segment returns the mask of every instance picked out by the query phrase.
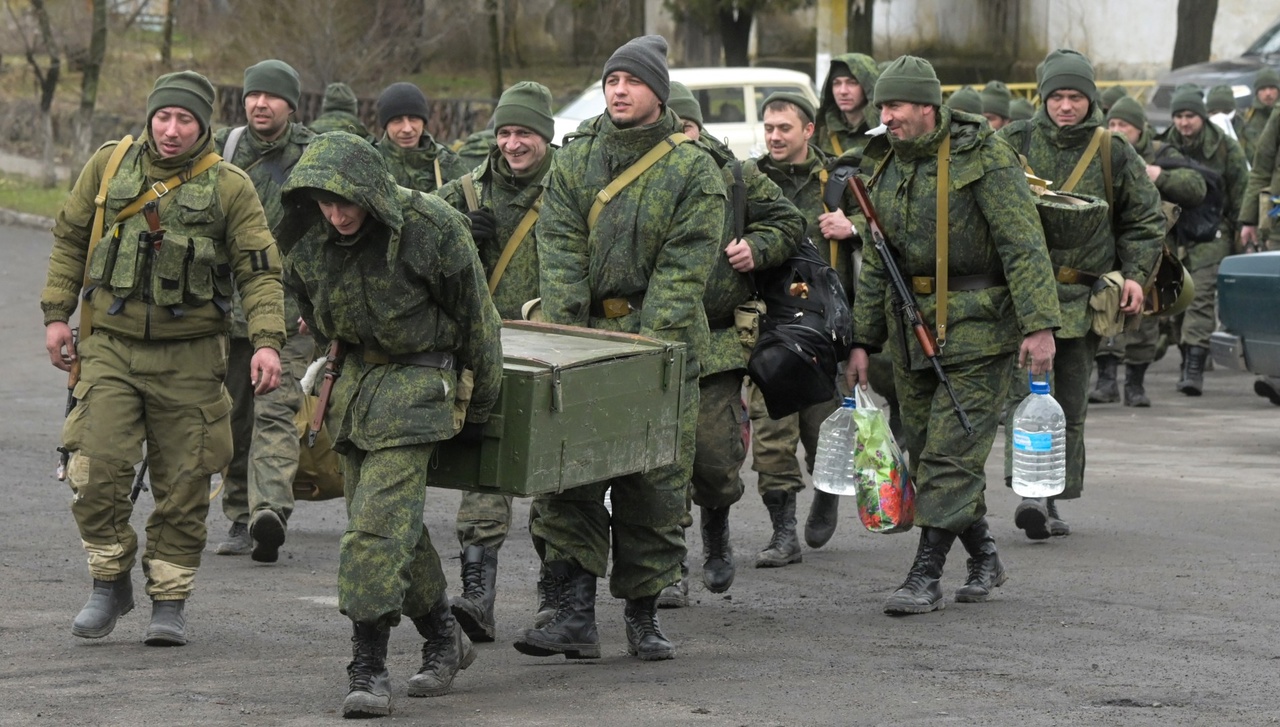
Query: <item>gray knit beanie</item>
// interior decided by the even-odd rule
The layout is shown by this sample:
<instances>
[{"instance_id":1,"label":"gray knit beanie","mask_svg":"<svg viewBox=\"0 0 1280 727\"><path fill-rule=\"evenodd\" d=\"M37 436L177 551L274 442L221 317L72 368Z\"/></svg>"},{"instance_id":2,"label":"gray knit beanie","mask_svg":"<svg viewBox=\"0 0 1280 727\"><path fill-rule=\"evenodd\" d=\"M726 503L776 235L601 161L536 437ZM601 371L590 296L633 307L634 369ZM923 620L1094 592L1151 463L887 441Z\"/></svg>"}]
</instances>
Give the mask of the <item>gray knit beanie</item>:
<instances>
[{"instance_id":1,"label":"gray knit beanie","mask_svg":"<svg viewBox=\"0 0 1280 727\"><path fill-rule=\"evenodd\" d=\"M668 44L661 35L647 35L632 39L616 50L606 63L603 70L602 81L615 71L623 71L639 78L649 87L663 104L667 102L670 92L670 83L667 59Z\"/></svg>"},{"instance_id":2,"label":"gray knit beanie","mask_svg":"<svg viewBox=\"0 0 1280 727\"><path fill-rule=\"evenodd\" d=\"M1045 59L1039 88L1041 99L1047 99L1053 92L1065 89L1078 91L1092 99L1096 98L1097 91L1093 66L1087 57L1074 50L1061 49L1051 52Z\"/></svg>"},{"instance_id":3,"label":"gray knit beanie","mask_svg":"<svg viewBox=\"0 0 1280 727\"><path fill-rule=\"evenodd\" d=\"M874 104L878 107L892 101L896 101L930 105L937 107L943 106L940 83L932 65L925 59L905 54L892 62L881 74L875 85Z\"/></svg>"},{"instance_id":4,"label":"gray knit beanie","mask_svg":"<svg viewBox=\"0 0 1280 727\"><path fill-rule=\"evenodd\" d=\"M670 90L667 105L680 119L694 122L700 127L704 126L702 111L700 105L689 89L682 83L673 81L670 85Z\"/></svg>"},{"instance_id":5,"label":"gray knit beanie","mask_svg":"<svg viewBox=\"0 0 1280 727\"><path fill-rule=\"evenodd\" d=\"M987 83L981 92L982 106L982 113L990 113L1005 119L1010 119L1010 105L1012 101L1012 94L1006 84L997 80L992 80Z\"/></svg>"}]
</instances>

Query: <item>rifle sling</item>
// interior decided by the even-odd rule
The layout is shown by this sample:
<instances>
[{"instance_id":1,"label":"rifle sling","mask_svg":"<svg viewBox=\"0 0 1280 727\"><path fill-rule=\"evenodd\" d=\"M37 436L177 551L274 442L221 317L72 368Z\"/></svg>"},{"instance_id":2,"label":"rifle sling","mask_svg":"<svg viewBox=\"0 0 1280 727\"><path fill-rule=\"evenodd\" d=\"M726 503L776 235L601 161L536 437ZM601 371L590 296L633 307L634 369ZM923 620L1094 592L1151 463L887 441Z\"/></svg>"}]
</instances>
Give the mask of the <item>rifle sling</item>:
<instances>
[{"instance_id":1,"label":"rifle sling","mask_svg":"<svg viewBox=\"0 0 1280 727\"><path fill-rule=\"evenodd\" d=\"M532 229L538 218L543 197L541 193L518 224L505 246L488 281L488 287L491 295L495 292L505 271L521 243Z\"/></svg>"},{"instance_id":2,"label":"rifle sling","mask_svg":"<svg viewBox=\"0 0 1280 727\"><path fill-rule=\"evenodd\" d=\"M460 178L460 182L466 205L469 211L473 212L479 210L481 206L479 199L474 188L474 179L472 173L468 172Z\"/></svg>"},{"instance_id":3,"label":"rifle sling","mask_svg":"<svg viewBox=\"0 0 1280 727\"><path fill-rule=\"evenodd\" d=\"M938 187L936 199L936 265L935 270L936 336L939 349L945 345L947 332L949 253L949 211L950 171L949 167L951 144L949 133L944 133L937 155L937 181Z\"/></svg>"},{"instance_id":4,"label":"rifle sling","mask_svg":"<svg viewBox=\"0 0 1280 727\"><path fill-rule=\"evenodd\" d=\"M127 135L117 143L108 159L95 201L95 212L90 234L89 243L85 260L85 268L82 287L86 289L92 284L88 274L89 263L104 231L105 209L109 183L117 172L125 155L135 141L131 135ZM79 326L81 340L92 333L92 312L89 298L85 297L82 303Z\"/></svg>"},{"instance_id":5,"label":"rifle sling","mask_svg":"<svg viewBox=\"0 0 1280 727\"><path fill-rule=\"evenodd\" d=\"M602 190L598 192L589 212L587 220L588 230L593 229L598 218L605 206L615 198L626 187L679 145L691 141L685 134L677 132L663 139L632 165L625 170Z\"/></svg>"},{"instance_id":6,"label":"rifle sling","mask_svg":"<svg viewBox=\"0 0 1280 727\"><path fill-rule=\"evenodd\" d=\"M842 156L844 153L843 147L840 143L836 134L833 131L829 136L835 156Z\"/></svg>"}]
</instances>

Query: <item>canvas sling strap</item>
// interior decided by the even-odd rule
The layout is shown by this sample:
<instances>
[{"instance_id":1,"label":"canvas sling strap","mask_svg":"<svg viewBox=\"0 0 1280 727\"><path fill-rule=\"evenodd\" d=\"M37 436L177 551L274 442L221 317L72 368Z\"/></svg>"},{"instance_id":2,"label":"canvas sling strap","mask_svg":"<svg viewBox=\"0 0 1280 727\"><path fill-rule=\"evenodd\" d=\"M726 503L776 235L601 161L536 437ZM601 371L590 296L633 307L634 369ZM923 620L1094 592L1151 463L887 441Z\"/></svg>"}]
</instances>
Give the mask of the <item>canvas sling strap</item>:
<instances>
[{"instance_id":1,"label":"canvas sling strap","mask_svg":"<svg viewBox=\"0 0 1280 727\"><path fill-rule=\"evenodd\" d=\"M98 192L95 198L95 211L86 258L85 272L82 285L87 290L91 283L88 276L89 262L92 258L96 247L102 237L105 218L105 207L109 183L116 173L125 155L134 142L132 135L127 135L118 142L108 159ZM87 338L92 331L92 311L87 296L83 302L79 323L81 340Z\"/></svg>"},{"instance_id":2,"label":"canvas sling strap","mask_svg":"<svg viewBox=\"0 0 1280 727\"><path fill-rule=\"evenodd\" d=\"M950 160L951 138L949 133L944 133L937 155L936 236L935 292L936 314L936 336L939 349L945 345L947 332L949 253L949 228Z\"/></svg>"},{"instance_id":3,"label":"canvas sling strap","mask_svg":"<svg viewBox=\"0 0 1280 727\"><path fill-rule=\"evenodd\" d=\"M680 145L691 140L685 134L677 132L663 139L632 165L625 170L602 190L598 192L589 212L587 221L588 230L593 229L599 216L607 204L611 202L622 190L638 178L665 156Z\"/></svg>"},{"instance_id":4,"label":"canvas sling strap","mask_svg":"<svg viewBox=\"0 0 1280 727\"><path fill-rule=\"evenodd\" d=\"M433 160L433 167L436 186L436 190L442 188L444 183L441 167L438 157Z\"/></svg>"},{"instance_id":5,"label":"canvas sling strap","mask_svg":"<svg viewBox=\"0 0 1280 727\"><path fill-rule=\"evenodd\" d=\"M1067 180L1059 190L1063 192L1071 192L1080 181L1092 159L1101 150L1101 158L1103 170L1106 199L1109 205L1113 205L1111 140L1113 135L1106 127L1097 127L1092 138Z\"/></svg>"},{"instance_id":6,"label":"canvas sling strap","mask_svg":"<svg viewBox=\"0 0 1280 727\"><path fill-rule=\"evenodd\" d=\"M479 199L475 191L474 184L474 176L469 172L460 177L460 182L466 205L469 211L478 211L481 206Z\"/></svg>"},{"instance_id":7,"label":"canvas sling strap","mask_svg":"<svg viewBox=\"0 0 1280 727\"><path fill-rule=\"evenodd\" d=\"M240 141L247 127L243 126L239 126L232 129L228 134L227 138L224 143L222 154L224 158L232 163Z\"/></svg>"},{"instance_id":8,"label":"canvas sling strap","mask_svg":"<svg viewBox=\"0 0 1280 727\"><path fill-rule=\"evenodd\" d=\"M526 212L508 240L489 278L488 284L490 295L494 293L506 269L520 245L532 229L538 218L542 201L542 194L540 194L531 207Z\"/></svg>"},{"instance_id":9,"label":"canvas sling strap","mask_svg":"<svg viewBox=\"0 0 1280 727\"><path fill-rule=\"evenodd\" d=\"M830 133L829 138L835 155L839 156L843 155L844 151L842 146L839 142L837 135L834 133Z\"/></svg>"},{"instance_id":10,"label":"canvas sling strap","mask_svg":"<svg viewBox=\"0 0 1280 727\"><path fill-rule=\"evenodd\" d=\"M838 255L838 241L834 240L829 240L829 252L830 264L833 269L837 269ZM826 188L829 179L829 172L823 167L819 172L819 179L820 183L819 190L821 196ZM825 198L822 205L825 212L829 213L833 211L826 205Z\"/></svg>"},{"instance_id":11,"label":"canvas sling strap","mask_svg":"<svg viewBox=\"0 0 1280 727\"><path fill-rule=\"evenodd\" d=\"M134 200L120 212L115 219L113 224L122 222L140 211L147 203L160 198L174 191L185 183L209 170L222 160L221 156L212 151L207 153L194 164L189 173L180 172L165 180L156 182L142 195Z\"/></svg>"}]
</instances>

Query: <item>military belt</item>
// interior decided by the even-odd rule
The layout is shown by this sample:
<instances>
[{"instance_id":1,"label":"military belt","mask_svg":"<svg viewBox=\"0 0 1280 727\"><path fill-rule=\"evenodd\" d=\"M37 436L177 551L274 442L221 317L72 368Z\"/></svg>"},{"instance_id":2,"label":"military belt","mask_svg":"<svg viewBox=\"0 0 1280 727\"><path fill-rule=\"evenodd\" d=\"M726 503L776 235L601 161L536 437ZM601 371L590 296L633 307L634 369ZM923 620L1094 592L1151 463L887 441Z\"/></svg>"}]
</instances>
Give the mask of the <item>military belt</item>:
<instances>
[{"instance_id":1,"label":"military belt","mask_svg":"<svg viewBox=\"0 0 1280 727\"><path fill-rule=\"evenodd\" d=\"M1064 284L1075 285L1083 285L1092 287L1100 280L1100 276L1076 269L1064 266L1057 266L1054 271L1056 280Z\"/></svg>"},{"instance_id":2,"label":"military belt","mask_svg":"<svg viewBox=\"0 0 1280 727\"><path fill-rule=\"evenodd\" d=\"M948 276L947 288L952 291L973 291L996 287L1006 286L1007 282L1002 273L962 276ZM913 276L911 280L914 293L920 295L934 295L936 281L935 277Z\"/></svg>"},{"instance_id":3,"label":"military belt","mask_svg":"<svg viewBox=\"0 0 1280 727\"><path fill-rule=\"evenodd\" d=\"M633 295L624 297L604 299L598 302L592 302L590 308L591 316L608 319L619 318L642 309L643 301L643 295Z\"/></svg>"},{"instance_id":4,"label":"military belt","mask_svg":"<svg viewBox=\"0 0 1280 727\"><path fill-rule=\"evenodd\" d=\"M455 358L452 353L442 352L421 352L401 354L390 354L378 350L361 347L356 351L365 363L377 365L396 364L410 365L447 370L453 370L455 366Z\"/></svg>"}]
</instances>

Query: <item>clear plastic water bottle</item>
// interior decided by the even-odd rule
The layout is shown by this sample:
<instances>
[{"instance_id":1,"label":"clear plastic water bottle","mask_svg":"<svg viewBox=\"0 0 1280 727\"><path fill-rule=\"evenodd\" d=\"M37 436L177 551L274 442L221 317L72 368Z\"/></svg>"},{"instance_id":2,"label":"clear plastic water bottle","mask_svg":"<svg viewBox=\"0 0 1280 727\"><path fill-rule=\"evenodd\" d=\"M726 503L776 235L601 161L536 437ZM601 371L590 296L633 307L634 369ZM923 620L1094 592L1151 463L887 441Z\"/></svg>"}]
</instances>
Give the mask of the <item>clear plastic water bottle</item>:
<instances>
[{"instance_id":1,"label":"clear plastic water bottle","mask_svg":"<svg viewBox=\"0 0 1280 727\"><path fill-rule=\"evenodd\" d=\"M1017 407L1013 416L1012 490L1020 496L1031 498L1054 497L1065 490L1065 416L1061 407L1050 394L1050 386L1047 380L1030 382L1031 393Z\"/></svg>"},{"instance_id":2,"label":"clear plastic water bottle","mask_svg":"<svg viewBox=\"0 0 1280 727\"><path fill-rule=\"evenodd\" d=\"M833 412L821 425L813 473L813 484L818 490L837 495L854 495L855 475L854 455L856 442L856 426L853 415L856 405L854 397L845 397L842 406Z\"/></svg>"}]
</instances>

